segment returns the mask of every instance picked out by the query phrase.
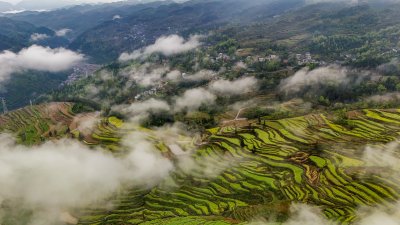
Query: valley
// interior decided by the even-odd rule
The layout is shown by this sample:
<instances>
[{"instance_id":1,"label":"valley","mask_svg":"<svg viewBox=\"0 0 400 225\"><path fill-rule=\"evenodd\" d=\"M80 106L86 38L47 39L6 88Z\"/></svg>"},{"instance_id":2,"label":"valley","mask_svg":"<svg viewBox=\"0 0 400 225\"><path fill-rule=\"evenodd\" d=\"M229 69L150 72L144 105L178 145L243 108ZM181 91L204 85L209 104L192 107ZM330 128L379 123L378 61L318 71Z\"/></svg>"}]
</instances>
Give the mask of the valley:
<instances>
[{"instance_id":1,"label":"valley","mask_svg":"<svg viewBox=\"0 0 400 225\"><path fill-rule=\"evenodd\" d=\"M26 0L18 4L0 4L0 96L2 100L0 122L0 224L5 225L192 225L354 225L399 224L400 182L400 136L400 2L386 0L348 1L258 0L124 1L95 3L87 1L57 3L37 0ZM8 13L19 7L25 11Z\"/></svg>"}]
</instances>

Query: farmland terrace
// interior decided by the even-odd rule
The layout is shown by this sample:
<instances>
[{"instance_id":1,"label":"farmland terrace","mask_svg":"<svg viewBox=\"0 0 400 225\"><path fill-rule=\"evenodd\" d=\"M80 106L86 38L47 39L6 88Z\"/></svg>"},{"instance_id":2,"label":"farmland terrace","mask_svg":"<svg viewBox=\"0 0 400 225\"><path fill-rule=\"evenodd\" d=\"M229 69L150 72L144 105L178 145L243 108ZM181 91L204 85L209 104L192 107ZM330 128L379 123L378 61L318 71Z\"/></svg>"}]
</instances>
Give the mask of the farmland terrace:
<instances>
[{"instance_id":1,"label":"farmland terrace","mask_svg":"<svg viewBox=\"0 0 400 225\"><path fill-rule=\"evenodd\" d=\"M367 166L362 159L362 150L367 144L380 146L397 140L398 132L400 132L400 110L364 110L348 113L350 128L335 124L328 115L318 114L272 121L264 120L253 122L248 126L239 128L231 127L220 127L208 130L208 136L193 155L198 164L208 166L204 159L213 159L217 165L221 164L221 173L209 178L200 170L189 174L183 171L178 171L158 186L150 190L134 190L117 198L115 202L118 207L110 211L97 210L88 210L86 215L81 217L80 224L159 224L159 219L165 219L162 224L239 224L260 216L284 219L288 212L290 203L296 202L313 204L320 207L327 218L337 221L341 224L349 224L357 220L355 211L361 206L387 205L395 204L400 194L400 188L396 185L399 181L382 172L391 170ZM224 163L218 163L226 160L228 156L234 163L227 168ZM108 132L113 129L106 128L103 122L102 129ZM95 134L94 138L103 137L108 135Z\"/></svg>"},{"instance_id":2,"label":"farmland terrace","mask_svg":"<svg viewBox=\"0 0 400 225\"><path fill-rule=\"evenodd\" d=\"M228 126L209 129L192 155L200 166L197 170L190 172L178 169L160 184L150 189L136 187L119 193L112 201L115 208L92 207L78 212L79 224L160 224L160 220L165 224L243 224L255 218L262 217L283 221L287 216L291 203L306 203L318 206L326 217L341 224L352 224L358 220L356 211L360 206L395 205L400 196L399 180L391 175L390 169L367 165L363 160L363 150L366 145L380 147L397 140L400 129L400 110L395 109L391 110L365 109L367 110L347 112L347 126L337 124L326 114L313 114L300 117L277 120L266 120L262 118L243 127ZM32 108L15 111L0 118L2 127L15 132L29 140L48 134L52 126L52 118L57 117L57 121L65 121L63 132L58 132L59 136L66 135L79 139L79 133L70 134L68 128L72 116L70 103L59 103L52 107L52 116L45 115L44 111ZM122 121L114 117L100 119L90 137L80 137L81 141L91 145L102 145L116 154L121 154L119 144L121 135L129 129ZM151 131L143 129L164 155L175 160L179 160ZM205 176L201 168L205 168L211 163L203 160L211 159L216 171L221 171L211 176ZM27 134L21 134L22 128L27 129ZM228 158L231 162L227 167L225 162Z\"/></svg>"}]
</instances>

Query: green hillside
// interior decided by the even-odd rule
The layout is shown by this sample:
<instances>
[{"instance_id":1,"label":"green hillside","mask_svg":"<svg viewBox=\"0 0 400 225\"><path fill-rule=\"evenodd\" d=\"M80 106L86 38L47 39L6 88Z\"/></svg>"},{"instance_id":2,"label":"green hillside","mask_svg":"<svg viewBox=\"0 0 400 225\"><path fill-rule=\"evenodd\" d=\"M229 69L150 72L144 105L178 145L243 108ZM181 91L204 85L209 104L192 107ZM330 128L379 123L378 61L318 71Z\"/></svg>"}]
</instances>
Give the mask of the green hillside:
<instances>
[{"instance_id":1,"label":"green hillside","mask_svg":"<svg viewBox=\"0 0 400 225\"><path fill-rule=\"evenodd\" d=\"M106 64L77 66L70 71L56 73L19 70L0 85L1 97L5 99L10 112L0 115L0 131L4 146L0 151L0 182L6 191L0 191L0 225L60 225L64 223L86 225L257 225L304 225L311 224L296 221L295 207L310 207L314 211L302 216L308 221L320 216L324 222L311 223L325 225L367 225L361 222L371 212L388 212L382 219L399 212L400 194L399 158L400 106L400 4L391 1L380 4L374 0L368 3L348 4L327 2L312 4L299 0L193 0L180 3L170 1L135 4L131 2L76 6L47 12L28 12L0 19L0 50L9 49L15 52L32 44L30 34L40 32L56 38L55 46L63 46L65 40L71 49L85 55L86 62L94 61ZM62 65L69 55L48 62ZM65 28L65 35L40 26L44 25L56 30ZM36 54L25 60L35 62Z\"/></svg>"},{"instance_id":2,"label":"green hillside","mask_svg":"<svg viewBox=\"0 0 400 225\"><path fill-rule=\"evenodd\" d=\"M199 165L209 166L204 158L210 158L218 163L230 158L234 163L227 167L221 162L220 173L208 177L201 171L187 172L178 170L153 189L133 188L116 196L112 203L117 206L113 209L92 208L80 211L80 224L159 224L162 218L162 224L236 224L246 223L254 218L277 218L278 222L286 220L291 202L306 203L317 206L321 209L326 217L342 224L349 224L358 220L355 212L360 206L393 205L400 196L400 189L396 184L397 180L388 175L392 172L389 168L367 166L363 161L360 149L366 145L380 146L396 140L400 127L400 110L385 110L370 109L361 111L354 111L346 113L346 119L351 128L338 125L329 114L315 114L287 119L251 121L247 124L223 126L208 130L193 156ZM58 132L59 137L66 135L80 137L79 133L66 130L72 119L71 104L59 104L45 106L22 109L1 117L1 124L4 129L19 133L24 130L26 134L25 142L30 143L46 131L53 130L53 121L65 121L65 128ZM91 135L79 139L90 145L103 145L116 154L125 154L119 150L119 136L123 133L138 129L122 122L114 117L101 120ZM176 157L148 130L139 129L158 145L165 156Z\"/></svg>"},{"instance_id":3,"label":"green hillside","mask_svg":"<svg viewBox=\"0 0 400 225\"><path fill-rule=\"evenodd\" d=\"M400 130L400 110L371 110L348 112L349 123L353 124L352 129L345 128L328 119L330 115L316 114L273 121L263 120L259 123L253 122L248 126L237 128L228 126L209 130L209 134L204 143L193 156L201 163L208 156L222 160L227 156L237 160L237 164L228 168L222 168L224 172L213 178L205 178L201 172L186 175L183 171L174 174L160 185L150 190L139 191L134 189L130 192L117 198L113 202L119 206L111 211L104 211L100 209L89 209L80 220L80 224L160 224L159 219L166 219L161 224L237 224L247 222L257 217L271 218L275 215L281 221L287 217L289 204L295 202L306 203L320 207L327 218L337 221L341 224L349 224L356 221L355 211L362 206L393 205L400 196L400 189L388 175L391 171L386 168L369 167L362 161L359 149L367 144L372 145L381 145L395 140Z\"/></svg>"}]
</instances>

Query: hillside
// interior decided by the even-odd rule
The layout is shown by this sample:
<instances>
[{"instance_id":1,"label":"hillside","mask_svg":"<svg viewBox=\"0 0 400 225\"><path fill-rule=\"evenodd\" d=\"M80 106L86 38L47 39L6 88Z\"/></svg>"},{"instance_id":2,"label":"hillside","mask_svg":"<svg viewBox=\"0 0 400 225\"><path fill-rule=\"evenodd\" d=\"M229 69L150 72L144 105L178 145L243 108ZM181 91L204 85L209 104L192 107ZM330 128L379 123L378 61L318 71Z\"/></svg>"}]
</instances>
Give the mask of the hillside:
<instances>
[{"instance_id":1,"label":"hillside","mask_svg":"<svg viewBox=\"0 0 400 225\"><path fill-rule=\"evenodd\" d=\"M288 0L209 0L173 1L129 0L102 4L84 4L43 12L28 11L0 18L0 93L0 130L0 224L5 225L309 225L398 225L400 209L400 2L373 0L355 2ZM49 7L71 3L44 1ZM21 3L33 8L28 0Z\"/></svg>"},{"instance_id":2,"label":"hillside","mask_svg":"<svg viewBox=\"0 0 400 225\"><path fill-rule=\"evenodd\" d=\"M217 162L227 157L237 163L227 168L222 163L220 169L217 165L215 169L222 172L211 178L205 177L200 170L189 174L178 172L159 186L147 191L140 192L136 191L118 197L114 202L120 206L111 211L91 210L80 220L80 224L90 224L94 223L105 224L115 223L138 224L157 224L160 219L175 217L167 220L167 224L208 221L219 221L215 224L236 224L260 217L268 218L275 214L280 221L287 216L289 202L301 202L319 206L326 217L343 224L353 223L359 219L355 214L358 207L380 204L391 205L398 199L400 190L390 179L390 173L377 172L385 168L367 166L357 151L366 144L379 145L396 140L400 119L400 110L365 110L361 112L348 112L349 121L354 125L351 130L334 123L325 115L311 115L274 121L261 120L261 123L251 122L249 126L240 127L236 131L233 126L221 127L209 130L209 135L194 155L200 165L205 162L203 157L210 157Z\"/></svg>"},{"instance_id":3,"label":"hillside","mask_svg":"<svg viewBox=\"0 0 400 225\"><path fill-rule=\"evenodd\" d=\"M4 97L7 101L7 106L9 110L16 109L29 105L30 101L35 102L41 95L50 93L52 91L57 90L60 86L67 78L70 71L58 73L41 72L33 71L26 71L24 72L16 73L7 81L2 84L1 91L2 89L1 97ZM0 106L0 112L4 109Z\"/></svg>"},{"instance_id":4,"label":"hillside","mask_svg":"<svg viewBox=\"0 0 400 225\"><path fill-rule=\"evenodd\" d=\"M26 12L8 16L16 20L30 22L42 26L48 27L55 30L66 29L64 28L71 29L67 36L69 39L73 39L80 35L86 31L106 22L112 21L114 16L119 15L122 19L146 8L151 8L170 3L169 1L158 2L145 4L131 4L129 2L123 2L95 5L79 5L46 12Z\"/></svg>"},{"instance_id":5,"label":"hillside","mask_svg":"<svg viewBox=\"0 0 400 225\"><path fill-rule=\"evenodd\" d=\"M351 129L339 125L331 120L329 114L316 114L279 120L270 120L250 121L235 128L233 123L208 130L208 135L202 138L201 144L192 155L199 165L210 166L209 163L229 159L233 163L215 165L214 170L218 172L205 176L204 171L196 170L189 172L180 169L159 185L149 190L133 189L117 196L112 200L116 207L110 211L100 208L87 209L76 214L80 217L79 224L158 224L163 218L163 224L191 223L224 224L240 224L255 218L270 218L273 214L279 222L287 218L290 202L300 202L315 205L321 208L326 217L343 224L349 224L361 219L355 214L359 206L392 205L399 197L400 191L390 176L390 170L384 167L370 166L363 161L360 147L386 144L395 140L400 129L400 110L370 110L348 112L346 118L352 125ZM54 133L54 118L58 123L65 120L64 126L72 121L71 104L54 104L47 107L42 106L20 110L1 117L1 127L17 132L24 127L28 132L26 141L31 140L35 133L43 135L44 127L51 127L47 133ZM90 145L104 143L116 154L121 154L118 145L119 127L123 127L124 131L138 128L123 125L113 117L100 121L90 137L79 139ZM181 157L175 155L168 149L160 148L166 157ZM61 137L73 131L64 129L56 134ZM49 122L34 123L36 119ZM154 142L159 138L153 136Z\"/></svg>"},{"instance_id":6,"label":"hillside","mask_svg":"<svg viewBox=\"0 0 400 225\"><path fill-rule=\"evenodd\" d=\"M371 66L377 66L387 59L379 56L386 52L398 47L398 40L392 35L396 35L400 29L398 25L400 18L398 12L400 6L397 4L384 4L380 7L375 7L371 5L364 5L349 7L343 4L331 3L321 3L301 8L279 16L272 21L265 23L254 24L243 29L241 26L231 26L220 30L230 36L234 36L241 44L241 48L262 48L263 45L271 46L273 44L290 49L294 52L310 52L320 59L330 62L336 60L340 62L347 60L344 56L347 55L358 59L351 63L361 67Z\"/></svg>"},{"instance_id":7,"label":"hillside","mask_svg":"<svg viewBox=\"0 0 400 225\"><path fill-rule=\"evenodd\" d=\"M298 0L287 0L283 1L261 1L258 6L256 1L252 4L247 1L196 1L180 4L170 4L155 8L145 8L137 11L119 20L105 22L93 28L88 30L73 41L70 47L74 49L78 49L100 61L101 62L116 59L123 51L131 51L147 45L153 42L159 37L163 35L176 34L176 33L186 35L196 33L206 33L211 29L237 21L248 22L253 22L261 18L264 20L299 5Z\"/></svg>"},{"instance_id":8,"label":"hillside","mask_svg":"<svg viewBox=\"0 0 400 225\"><path fill-rule=\"evenodd\" d=\"M0 17L0 51L5 50L11 50L16 51L21 49L21 48L30 46L32 44L36 44L54 47L66 46L69 42L67 40L61 37L57 37L54 31L45 27L38 27L30 23L26 22L17 21L4 17ZM43 34L49 37L43 40L33 41L31 38L34 33L39 34Z\"/></svg>"},{"instance_id":9,"label":"hillside","mask_svg":"<svg viewBox=\"0 0 400 225\"><path fill-rule=\"evenodd\" d=\"M350 6L345 4L325 3L304 6L304 1L298 0L288 0L282 1L266 0L249 2L240 0L216 1L191 1L181 4L177 4L170 2L157 2L141 4L127 3L113 3L102 5L83 5L47 12L27 12L10 16L16 20L25 21L50 28L54 30L71 29L67 36L71 43L69 47L82 52L92 57L94 61L103 63L116 59L122 52L131 51L153 43L159 36L178 33L184 36L195 33L200 33L204 34L216 29L240 41L242 46L250 48L268 43L272 43L300 51L310 51L321 56L325 60L338 58L339 53L348 55L365 54L363 45L367 40L375 43L373 48L378 48L380 38L385 38L384 34L375 34L375 31L384 31L388 29L397 29L400 19L398 15L399 5L387 3L375 7L373 3L369 5ZM364 66L368 60L374 60L379 61L380 59L365 59L357 63ZM381 48L388 49L394 45L386 46ZM347 48L346 54L340 51Z\"/></svg>"},{"instance_id":10,"label":"hillside","mask_svg":"<svg viewBox=\"0 0 400 225\"><path fill-rule=\"evenodd\" d=\"M40 143L49 138L65 135L71 124L75 115L72 111L73 104L69 103L51 103L51 104L31 106L16 110L4 115L4 114L0 116L0 126L2 132L11 132L17 135L19 142L31 145Z\"/></svg>"}]
</instances>

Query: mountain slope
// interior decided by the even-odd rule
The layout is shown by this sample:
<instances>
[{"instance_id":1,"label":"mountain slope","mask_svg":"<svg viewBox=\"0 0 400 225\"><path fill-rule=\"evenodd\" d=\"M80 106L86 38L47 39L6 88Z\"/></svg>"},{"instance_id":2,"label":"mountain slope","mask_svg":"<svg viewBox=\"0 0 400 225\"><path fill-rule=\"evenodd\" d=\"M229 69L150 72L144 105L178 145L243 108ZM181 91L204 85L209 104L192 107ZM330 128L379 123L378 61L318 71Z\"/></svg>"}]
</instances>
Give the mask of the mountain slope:
<instances>
[{"instance_id":1,"label":"mountain slope","mask_svg":"<svg viewBox=\"0 0 400 225\"><path fill-rule=\"evenodd\" d=\"M98 5L82 5L65 8L47 12L26 12L9 16L16 20L30 22L37 25L48 27L55 30L67 28L72 30L67 36L71 39L81 34L85 31L98 25L104 22L113 20L114 16L118 15L121 17L125 17L135 13L135 12L144 8L152 7L156 7L162 4L168 4L169 1L158 2L146 4L134 4L135 2L128 1L128 2L113 3Z\"/></svg>"},{"instance_id":2,"label":"mountain slope","mask_svg":"<svg viewBox=\"0 0 400 225\"><path fill-rule=\"evenodd\" d=\"M254 3L250 4L246 1L242 0L231 0L227 1L207 1L203 2L197 1L189 2L181 4L171 4L158 7L147 8L134 13L129 17L118 20L106 22L94 28L87 31L77 38L69 47L77 49L101 61L105 61L117 58L119 54L125 51L131 51L149 44L155 41L159 36L164 35L179 33L184 35L202 32L206 32L219 26L234 22L250 22L260 18L269 19L273 16L294 7L301 5L302 1L296 0L272 1L263 1L259 4ZM247 17L247 21L243 19Z\"/></svg>"},{"instance_id":3,"label":"mountain slope","mask_svg":"<svg viewBox=\"0 0 400 225\"><path fill-rule=\"evenodd\" d=\"M80 211L75 214L79 219L79 224L149 224L244 224L258 218L280 222L287 220L290 203L307 203L318 207L325 217L340 224L354 224L361 218L357 213L360 207L371 207L379 205L391 205L400 197L400 188L396 185L396 177L391 177L391 169L367 164L360 152L360 148L388 143L396 139L400 130L400 110L366 109L362 111L352 111L347 113L346 118L353 126L351 130L332 121L331 114L312 114L299 117L276 120L261 118L257 121L247 121L248 125L235 126L228 124L207 130L199 145L190 147L196 149L191 155L194 164L202 168L189 171L183 168L175 171L160 184L150 189L134 187L120 193L109 200L114 207L98 206ZM0 128L18 133L19 141L30 144L40 142L47 138L74 137L89 145L102 145L115 154L124 154L124 149L119 145L121 126L124 132L141 130L121 121L114 117L105 118L97 123L90 134L80 135L80 131L73 131L72 122L76 116L73 112L73 104L65 103L52 103L54 104L29 107L0 116ZM159 149L165 157L182 160L167 148L155 131L143 130L146 135ZM203 168L212 169L212 173L205 173ZM226 164L226 160L230 160L231 164ZM197 144L199 139L192 142Z\"/></svg>"},{"instance_id":4,"label":"mountain slope","mask_svg":"<svg viewBox=\"0 0 400 225\"><path fill-rule=\"evenodd\" d=\"M56 0L58 1L51 0L34 0L36 1L28 0L22 0L22 1L16 4L15 7L16 9L35 10L50 10L71 5L77 4L77 2L72 0Z\"/></svg>"},{"instance_id":5,"label":"mountain slope","mask_svg":"<svg viewBox=\"0 0 400 225\"><path fill-rule=\"evenodd\" d=\"M189 172L180 169L159 185L149 190L133 190L117 197L113 202L119 205L112 210L98 208L89 210L82 216L79 224L108 224L112 223L131 224L199 224L214 224L244 224L257 218L282 222L288 217L290 202L304 202L318 206L326 217L341 224L352 224L360 219L356 214L359 207L381 204L392 204L393 199L397 199L400 193L400 189L389 177L390 172L382 173L379 167L365 165L358 149L366 144L378 144L387 143L396 139L399 129L399 110L365 110L348 113L354 126L351 131L329 120L330 115L316 114L273 121L262 119L258 122L250 120L251 126L234 127L228 125L209 130L208 136L193 154L194 160L202 168L214 168L215 173L209 177L200 170ZM103 122L92 137L105 140L114 135L109 130L119 131L112 124ZM234 164L224 168L224 162L228 159L234 160ZM169 150L166 156L175 157Z\"/></svg>"},{"instance_id":6,"label":"mountain slope","mask_svg":"<svg viewBox=\"0 0 400 225\"><path fill-rule=\"evenodd\" d=\"M11 50L16 51L28 46L32 44L36 44L54 47L64 46L68 44L68 41L62 37L56 36L54 31L45 27L38 27L32 24L27 22L17 21L4 17L0 17L0 50ZM35 41L30 38L35 34L42 34L47 35L47 38L40 40Z\"/></svg>"}]
</instances>

